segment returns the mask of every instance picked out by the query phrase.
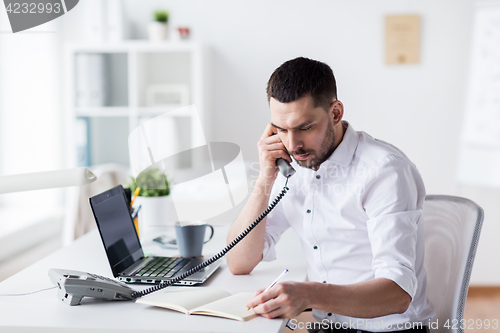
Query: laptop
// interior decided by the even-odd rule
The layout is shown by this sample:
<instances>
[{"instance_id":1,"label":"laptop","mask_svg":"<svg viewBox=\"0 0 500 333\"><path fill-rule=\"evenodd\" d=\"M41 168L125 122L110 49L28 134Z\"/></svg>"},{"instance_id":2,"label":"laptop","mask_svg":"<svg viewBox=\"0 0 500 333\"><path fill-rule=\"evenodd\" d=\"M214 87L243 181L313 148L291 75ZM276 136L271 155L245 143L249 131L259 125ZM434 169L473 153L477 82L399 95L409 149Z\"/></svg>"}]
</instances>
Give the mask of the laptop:
<instances>
[{"instance_id":1,"label":"laptop","mask_svg":"<svg viewBox=\"0 0 500 333\"><path fill-rule=\"evenodd\" d=\"M145 256L130 213L128 200L124 188L120 185L88 199L90 203L112 271L114 277L126 283L137 283L156 284L180 275L204 261L203 259L190 259L175 257ZM221 261L217 261L200 271L175 284L180 285L194 285L204 283L219 267Z\"/></svg>"}]
</instances>

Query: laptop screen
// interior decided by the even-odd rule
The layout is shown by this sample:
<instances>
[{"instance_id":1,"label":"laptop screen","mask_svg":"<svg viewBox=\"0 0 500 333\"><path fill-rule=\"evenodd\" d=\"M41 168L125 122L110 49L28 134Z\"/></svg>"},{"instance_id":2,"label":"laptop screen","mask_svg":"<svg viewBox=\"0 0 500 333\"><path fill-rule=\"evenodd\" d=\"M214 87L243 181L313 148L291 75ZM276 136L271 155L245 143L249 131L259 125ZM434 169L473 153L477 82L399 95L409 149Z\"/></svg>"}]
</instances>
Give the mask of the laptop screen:
<instances>
[{"instance_id":1,"label":"laptop screen","mask_svg":"<svg viewBox=\"0 0 500 333\"><path fill-rule=\"evenodd\" d=\"M143 256L141 247L128 206L123 187L120 185L89 199L101 236L114 276L118 276L118 274L131 265L139 258ZM138 257L137 251L141 251Z\"/></svg>"}]
</instances>

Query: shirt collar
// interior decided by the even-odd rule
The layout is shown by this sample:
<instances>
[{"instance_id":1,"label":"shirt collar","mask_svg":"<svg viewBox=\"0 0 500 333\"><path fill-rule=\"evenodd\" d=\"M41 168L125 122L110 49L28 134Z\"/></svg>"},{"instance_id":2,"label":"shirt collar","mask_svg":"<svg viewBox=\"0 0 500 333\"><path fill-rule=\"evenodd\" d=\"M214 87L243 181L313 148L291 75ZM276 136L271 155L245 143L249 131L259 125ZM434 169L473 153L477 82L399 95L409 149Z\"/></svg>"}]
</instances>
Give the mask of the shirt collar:
<instances>
[{"instance_id":1,"label":"shirt collar","mask_svg":"<svg viewBox=\"0 0 500 333\"><path fill-rule=\"evenodd\" d=\"M359 141L359 137L357 133L350 124L346 121L342 121L344 128L346 128L343 138L341 142L330 156L324 163L333 163L341 165L346 167L350 164L352 160Z\"/></svg>"}]
</instances>

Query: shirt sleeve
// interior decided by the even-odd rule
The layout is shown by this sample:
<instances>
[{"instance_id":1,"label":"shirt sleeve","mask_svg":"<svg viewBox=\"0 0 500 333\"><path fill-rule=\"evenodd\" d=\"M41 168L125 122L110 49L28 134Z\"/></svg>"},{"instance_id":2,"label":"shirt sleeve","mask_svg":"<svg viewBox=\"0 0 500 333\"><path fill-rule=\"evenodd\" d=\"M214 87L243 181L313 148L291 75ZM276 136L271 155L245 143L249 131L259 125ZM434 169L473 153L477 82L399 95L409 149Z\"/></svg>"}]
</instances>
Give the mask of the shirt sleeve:
<instances>
[{"instance_id":1,"label":"shirt sleeve","mask_svg":"<svg viewBox=\"0 0 500 333\"><path fill-rule=\"evenodd\" d=\"M263 257L262 261L272 261L276 259L276 251L275 247L281 236L290 226L286 218L283 207L282 202L279 202L272 211L268 214L267 218L265 236L265 241L263 253ZM275 185L282 182L277 181L274 185L271 194L269 204L273 202L281 191L282 187Z\"/></svg>"},{"instance_id":2,"label":"shirt sleeve","mask_svg":"<svg viewBox=\"0 0 500 333\"><path fill-rule=\"evenodd\" d=\"M372 266L376 278L388 278L396 283L413 298L418 287L415 267L417 248L417 235L418 227L423 215L423 202L425 198L425 190L422 179L415 166L409 161L395 155L389 155L374 169L375 173L370 176L366 184L363 200L363 206L368 217L367 229L373 255Z\"/></svg>"}]
</instances>

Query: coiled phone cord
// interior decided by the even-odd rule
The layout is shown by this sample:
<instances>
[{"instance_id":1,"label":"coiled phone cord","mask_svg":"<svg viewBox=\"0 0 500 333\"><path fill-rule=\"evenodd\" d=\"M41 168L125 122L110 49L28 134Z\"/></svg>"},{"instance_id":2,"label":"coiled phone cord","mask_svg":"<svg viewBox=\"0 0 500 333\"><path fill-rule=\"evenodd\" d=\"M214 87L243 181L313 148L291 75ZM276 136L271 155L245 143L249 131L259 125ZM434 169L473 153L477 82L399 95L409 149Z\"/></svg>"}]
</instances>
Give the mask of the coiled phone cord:
<instances>
[{"instance_id":1,"label":"coiled phone cord","mask_svg":"<svg viewBox=\"0 0 500 333\"><path fill-rule=\"evenodd\" d=\"M169 280L163 281L159 284L141 291L137 291L131 294L132 299L136 299L172 285L188 277L220 259L236 245L254 229L275 207L284 196L290 188L287 187L288 177L281 192L258 218L219 253L215 255L184 273L177 277Z\"/></svg>"}]
</instances>

